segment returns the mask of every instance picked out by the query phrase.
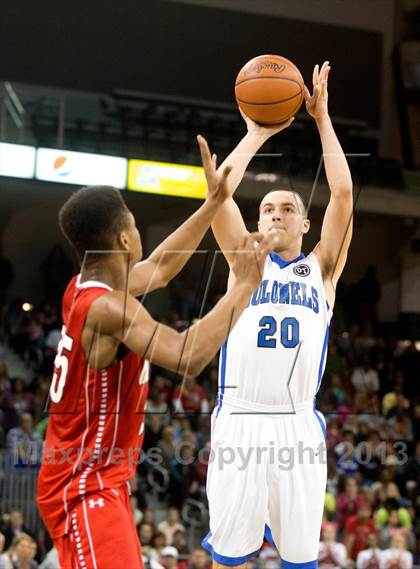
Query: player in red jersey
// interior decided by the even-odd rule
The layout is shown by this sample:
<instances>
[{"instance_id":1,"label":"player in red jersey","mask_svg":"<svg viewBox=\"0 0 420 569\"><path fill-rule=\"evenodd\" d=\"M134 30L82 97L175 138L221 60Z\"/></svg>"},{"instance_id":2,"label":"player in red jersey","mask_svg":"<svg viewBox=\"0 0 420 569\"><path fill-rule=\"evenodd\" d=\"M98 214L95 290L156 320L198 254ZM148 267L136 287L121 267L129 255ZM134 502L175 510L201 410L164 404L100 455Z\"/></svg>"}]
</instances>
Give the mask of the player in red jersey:
<instances>
[{"instance_id":1,"label":"player in red jersey","mask_svg":"<svg viewBox=\"0 0 420 569\"><path fill-rule=\"evenodd\" d=\"M62 311L64 323L50 391L51 406L43 460L38 483L38 505L49 532L57 548L62 569L137 569L142 567L140 547L129 504L128 481L134 473L143 437L149 361L182 374L197 375L216 353L240 315L260 281L261 269L271 244L256 233L244 242L242 254L237 254L234 266L237 283L202 320L182 333L156 322L130 292L138 295L165 285L183 266L196 248L227 195L226 182L229 168L219 175L204 139L198 138L208 186L207 199L198 211L156 249L148 259L138 263L142 253L141 241L133 216L125 204L119 191L110 187L85 188L72 195L62 208L59 215L61 229L83 261L81 274L71 280L64 295Z\"/></svg>"}]
</instances>

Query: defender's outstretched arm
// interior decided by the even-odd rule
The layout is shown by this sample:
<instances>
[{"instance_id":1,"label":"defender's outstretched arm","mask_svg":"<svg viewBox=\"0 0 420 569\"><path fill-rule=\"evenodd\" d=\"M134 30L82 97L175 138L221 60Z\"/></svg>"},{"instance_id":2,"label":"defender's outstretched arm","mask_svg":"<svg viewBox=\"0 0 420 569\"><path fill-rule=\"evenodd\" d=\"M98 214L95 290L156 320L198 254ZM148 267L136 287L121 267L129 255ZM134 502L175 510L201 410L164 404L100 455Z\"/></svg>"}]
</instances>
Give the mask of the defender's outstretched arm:
<instances>
[{"instance_id":1,"label":"defender's outstretched arm","mask_svg":"<svg viewBox=\"0 0 420 569\"><path fill-rule=\"evenodd\" d=\"M195 251L209 228L212 221L218 210L226 199L228 194L227 182L230 170L229 166L223 166L216 171L216 155L211 156L206 140L202 136L197 137L207 183L207 196L203 205L175 231L156 248L147 259L136 264L129 275L129 290L132 295L138 296L156 289L164 287L179 273Z\"/></svg>"}]
</instances>

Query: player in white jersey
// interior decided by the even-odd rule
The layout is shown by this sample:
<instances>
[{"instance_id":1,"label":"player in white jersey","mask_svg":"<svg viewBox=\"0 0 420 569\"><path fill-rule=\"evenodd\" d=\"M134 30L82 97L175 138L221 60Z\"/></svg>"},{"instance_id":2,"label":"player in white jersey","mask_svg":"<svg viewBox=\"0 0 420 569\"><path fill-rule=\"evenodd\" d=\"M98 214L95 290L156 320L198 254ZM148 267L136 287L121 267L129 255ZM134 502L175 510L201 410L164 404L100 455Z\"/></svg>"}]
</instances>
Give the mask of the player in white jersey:
<instances>
[{"instance_id":1,"label":"player in white jersey","mask_svg":"<svg viewBox=\"0 0 420 569\"><path fill-rule=\"evenodd\" d=\"M324 216L320 240L312 252L306 256L301 252L303 235L309 231L310 223L302 200L297 193L287 190L272 191L264 197L260 205L259 230L262 234L277 232L279 246L266 259L262 282L251 298L248 306L232 330L221 351L218 403L212 415L211 454L207 483L210 512L210 532L202 543L212 554L214 566L238 566L244 564L260 550L264 535L278 548L284 569L311 569L316 568L326 482L325 418L316 410L315 397L319 388L326 361L329 325L331 319L337 281L344 267L352 232L352 182L348 165L328 115L327 83L330 66L326 61L321 68L315 66L313 74L313 95L305 88L306 108L316 122L321 139L327 180L331 191L330 200ZM291 121L276 127L262 127L245 117L248 133L224 163L233 167L229 179L231 196L237 188L252 157L269 137L290 125ZM230 266L234 251L247 231L239 210L232 197L221 208L212 225L214 234ZM235 278L230 272L229 287Z\"/></svg>"}]
</instances>

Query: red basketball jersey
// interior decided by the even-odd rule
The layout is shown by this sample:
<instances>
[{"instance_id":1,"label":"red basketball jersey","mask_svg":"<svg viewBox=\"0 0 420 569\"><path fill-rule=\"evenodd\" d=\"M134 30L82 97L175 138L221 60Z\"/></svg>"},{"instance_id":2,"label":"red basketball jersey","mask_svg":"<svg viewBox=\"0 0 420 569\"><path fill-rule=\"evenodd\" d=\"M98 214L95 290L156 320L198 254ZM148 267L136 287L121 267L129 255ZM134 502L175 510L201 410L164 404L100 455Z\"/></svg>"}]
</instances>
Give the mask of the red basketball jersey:
<instances>
[{"instance_id":1,"label":"red basketball jersey","mask_svg":"<svg viewBox=\"0 0 420 569\"><path fill-rule=\"evenodd\" d=\"M102 295L106 294L112 289L103 283L90 281L80 284L80 277L73 277L64 293L62 310L63 322L62 337L54 364L55 368L50 390L50 411L42 465L38 482L38 505L49 532L53 539L69 533L69 512L75 504L88 498L89 494L103 489L118 488L135 474L143 439L144 421L148 387L148 362L121 346L126 352L118 355L115 362L107 368L98 370L90 367L83 349L81 339L84 326L91 304Z\"/></svg>"}]
</instances>

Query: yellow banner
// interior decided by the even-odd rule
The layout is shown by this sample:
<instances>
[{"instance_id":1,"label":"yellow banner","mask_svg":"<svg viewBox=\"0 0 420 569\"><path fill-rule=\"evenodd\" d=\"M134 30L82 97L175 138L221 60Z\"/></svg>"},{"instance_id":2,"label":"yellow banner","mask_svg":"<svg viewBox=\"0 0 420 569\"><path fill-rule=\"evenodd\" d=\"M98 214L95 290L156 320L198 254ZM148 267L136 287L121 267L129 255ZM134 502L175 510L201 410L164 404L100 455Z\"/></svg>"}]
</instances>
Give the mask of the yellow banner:
<instances>
[{"instance_id":1,"label":"yellow banner","mask_svg":"<svg viewBox=\"0 0 420 569\"><path fill-rule=\"evenodd\" d=\"M207 187L203 167L139 160L129 160L128 169L128 189L135 191L191 198L205 199Z\"/></svg>"}]
</instances>

